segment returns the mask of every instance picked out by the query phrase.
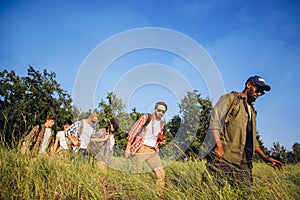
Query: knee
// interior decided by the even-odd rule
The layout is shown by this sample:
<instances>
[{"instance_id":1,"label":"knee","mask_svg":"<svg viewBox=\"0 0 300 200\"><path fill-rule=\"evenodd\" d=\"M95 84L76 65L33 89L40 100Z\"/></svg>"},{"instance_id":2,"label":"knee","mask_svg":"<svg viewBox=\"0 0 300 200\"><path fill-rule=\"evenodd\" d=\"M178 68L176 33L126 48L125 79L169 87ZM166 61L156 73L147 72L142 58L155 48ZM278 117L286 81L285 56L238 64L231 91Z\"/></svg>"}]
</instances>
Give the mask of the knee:
<instances>
[{"instance_id":1,"label":"knee","mask_svg":"<svg viewBox=\"0 0 300 200\"><path fill-rule=\"evenodd\" d=\"M158 179L164 179L165 177L165 170L163 169L161 169L155 172Z\"/></svg>"}]
</instances>

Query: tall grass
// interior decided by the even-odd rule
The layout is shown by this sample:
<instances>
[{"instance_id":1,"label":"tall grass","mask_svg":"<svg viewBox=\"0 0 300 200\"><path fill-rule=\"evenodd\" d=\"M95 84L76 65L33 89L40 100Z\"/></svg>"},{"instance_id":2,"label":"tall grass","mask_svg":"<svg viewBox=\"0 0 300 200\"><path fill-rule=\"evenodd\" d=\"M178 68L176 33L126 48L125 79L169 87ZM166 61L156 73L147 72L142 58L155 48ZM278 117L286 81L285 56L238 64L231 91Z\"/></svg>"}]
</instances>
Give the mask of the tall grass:
<instances>
[{"instance_id":1,"label":"tall grass","mask_svg":"<svg viewBox=\"0 0 300 200\"><path fill-rule=\"evenodd\" d=\"M59 159L46 156L33 159L22 155L16 150L10 150L0 147L0 199L145 199L244 199L243 191L231 188L228 184L219 189L206 171L205 166L205 161L197 162L174 162L166 167L166 186L163 194L156 194L154 176L152 173L147 173L135 175L113 168L109 168L105 171L100 171L94 162L87 164L80 160L72 163L68 158ZM286 166L283 172L275 171L269 166L262 163L255 163L254 168L254 185L248 188L247 199L300 199L300 164Z\"/></svg>"}]
</instances>

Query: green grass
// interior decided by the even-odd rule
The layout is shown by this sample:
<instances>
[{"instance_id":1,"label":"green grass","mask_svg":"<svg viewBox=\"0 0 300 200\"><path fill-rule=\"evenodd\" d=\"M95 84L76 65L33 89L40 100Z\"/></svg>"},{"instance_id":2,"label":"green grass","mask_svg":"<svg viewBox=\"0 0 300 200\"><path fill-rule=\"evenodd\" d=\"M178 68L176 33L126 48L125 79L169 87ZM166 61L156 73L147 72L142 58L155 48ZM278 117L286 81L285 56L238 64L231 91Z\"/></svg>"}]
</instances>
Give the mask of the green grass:
<instances>
[{"instance_id":1,"label":"green grass","mask_svg":"<svg viewBox=\"0 0 300 200\"><path fill-rule=\"evenodd\" d=\"M133 175L127 172L128 168L128 162L121 158L114 162L114 168L110 168L105 172L98 169L96 164L92 162L88 164L80 161L72 163L67 159L60 160L47 156L34 159L24 156L15 150L6 150L0 146L0 199L145 199L232 199L243 199L241 190L234 189L227 185L220 189L218 188L207 173L205 167L205 161L197 162L174 162L166 167L166 185L164 194L160 196L155 190L155 182L154 176L151 172L138 175ZM283 172L276 171L268 165L261 163L255 163L253 172L254 176L254 185L248 189L248 199L300 199L300 164L286 166Z\"/></svg>"}]
</instances>

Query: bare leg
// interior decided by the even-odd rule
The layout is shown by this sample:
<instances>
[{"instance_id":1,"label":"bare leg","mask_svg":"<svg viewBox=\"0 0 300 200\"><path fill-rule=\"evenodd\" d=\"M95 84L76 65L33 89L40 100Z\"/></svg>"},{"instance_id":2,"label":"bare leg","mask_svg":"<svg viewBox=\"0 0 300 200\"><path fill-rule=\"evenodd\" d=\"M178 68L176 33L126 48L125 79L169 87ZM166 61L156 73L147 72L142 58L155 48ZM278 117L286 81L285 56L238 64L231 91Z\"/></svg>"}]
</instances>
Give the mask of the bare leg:
<instances>
[{"instance_id":1,"label":"bare leg","mask_svg":"<svg viewBox=\"0 0 300 200\"><path fill-rule=\"evenodd\" d=\"M164 178L165 180L165 171L162 167L162 169L155 171L156 176L157 178L156 183L156 187L157 191L161 194L163 192L165 183Z\"/></svg>"}]
</instances>

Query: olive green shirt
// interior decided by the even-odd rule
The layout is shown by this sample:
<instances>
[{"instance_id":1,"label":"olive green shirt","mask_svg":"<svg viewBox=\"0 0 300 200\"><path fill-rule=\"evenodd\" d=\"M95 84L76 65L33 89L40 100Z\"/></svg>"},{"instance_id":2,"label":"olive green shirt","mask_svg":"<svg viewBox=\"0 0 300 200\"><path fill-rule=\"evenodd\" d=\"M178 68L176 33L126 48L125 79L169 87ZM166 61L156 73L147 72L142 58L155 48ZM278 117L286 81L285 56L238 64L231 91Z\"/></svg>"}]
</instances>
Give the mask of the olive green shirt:
<instances>
[{"instance_id":1,"label":"olive green shirt","mask_svg":"<svg viewBox=\"0 0 300 200\"><path fill-rule=\"evenodd\" d=\"M245 148L246 142L247 126L249 119L249 115L245 107L246 103L246 97L243 93L237 92L233 92L222 96L215 106L211 114L210 121L209 130L220 130L220 138L222 142L224 151L224 156L223 158L229 162L239 165L241 164L242 158ZM248 150L250 146L251 160L247 160L251 162L253 153L256 146L260 146L259 145L256 138L256 115L257 113L253 106L254 105L249 105L250 110L249 110L252 122L252 129L249 136L252 137L253 143L247 145ZM233 106L231 109L231 104Z\"/></svg>"}]
</instances>

